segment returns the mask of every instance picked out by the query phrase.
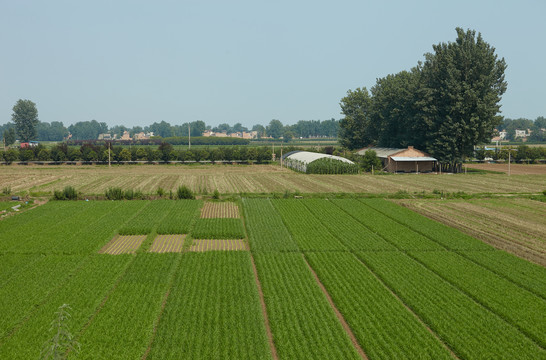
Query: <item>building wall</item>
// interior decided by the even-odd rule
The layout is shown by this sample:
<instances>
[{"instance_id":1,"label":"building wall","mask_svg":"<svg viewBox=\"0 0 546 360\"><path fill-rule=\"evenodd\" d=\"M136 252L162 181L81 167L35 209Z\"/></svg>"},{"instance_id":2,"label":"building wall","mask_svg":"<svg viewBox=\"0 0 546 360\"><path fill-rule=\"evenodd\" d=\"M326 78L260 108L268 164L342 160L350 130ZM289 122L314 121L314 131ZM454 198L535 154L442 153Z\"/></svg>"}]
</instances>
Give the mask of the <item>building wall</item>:
<instances>
[{"instance_id":1,"label":"building wall","mask_svg":"<svg viewBox=\"0 0 546 360\"><path fill-rule=\"evenodd\" d=\"M433 166L434 162L432 161L426 161L416 162L412 161L406 162L397 162L391 159L390 158L387 167L387 171L392 172L417 172L417 163L418 165L418 172L430 172L433 170Z\"/></svg>"}]
</instances>

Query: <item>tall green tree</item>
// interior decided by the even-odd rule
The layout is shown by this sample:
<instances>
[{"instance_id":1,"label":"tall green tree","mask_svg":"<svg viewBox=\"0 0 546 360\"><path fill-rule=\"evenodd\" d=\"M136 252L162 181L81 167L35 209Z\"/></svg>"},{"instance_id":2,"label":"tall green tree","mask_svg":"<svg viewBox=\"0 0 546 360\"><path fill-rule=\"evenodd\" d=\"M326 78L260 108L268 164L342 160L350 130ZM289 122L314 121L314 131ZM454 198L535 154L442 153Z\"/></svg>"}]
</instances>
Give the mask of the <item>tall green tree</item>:
<instances>
[{"instance_id":1,"label":"tall green tree","mask_svg":"<svg viewBox=\"0 0 546 360\"><path fill-rule=\"evenodd\" d=\"M403 71L377 80L376 84L371 90L373 104L370 119L371 132L377 134L377 142L378 146L397 148L415 144L422 135L422 130L415 122L415 110L416 95L419 87L420 73L418 68L415 68L410 71Z\"/></svg>"},{"instance_id":2,"label":"tall green tree","mask_svg":"<svg viewBox=\"0 0 546 360\"><path fill-rule=\"evenodd\" d=\"M415 145L423 148L442 162L454 165L461 162L464 157L472 156L475 145L489 142L494 129L502 120L500 114L500 100L507 87L504 74L506 67L505 59L498 59L494 48L484 41L481 35L473 30L456 29L457 37L456 42L442 43L433 46L434 54L426 54L426 60L421 71L422 83L420 89L417 115L418 127L424 130L424 137Z\"/></svg>"},{"instance_id":3,"label":"tall green tree","mask_svg":"<svg viewBox=\"0 0 546 360\"><path fill-rule=\"evenodd\" d=\"M277 139L281 137L283 135L284 127L281 121L280 120L272 119L266 129L266 131L267 135L272 137L273 138Z\"/></svg>"},{"instance_id":4,"label":"tall green tree","mask_svg":"<svg viewBox=\"0 0 546 360\"><path fill-rule=\"evenodd\" d=\"M16 138L15 134L15 130L12 128L8 128L8 129L4 131L3 136L4 144L5 146L9 146L15 142Z\"/></svg>"},{"instance_id":5,"label":"tall green tree","mask_svg":"<svg viewBox=\"0 0 546 360\"><path fill-rule=\"evenodd\" d=\"M25 100L19 99L16 103L13 108L12 119L15 124L17 133L21 141L24 142L35 139L36 135L36 127L39 121L38 118L38 112L35 103L29 100Z\"/></svg>"},{"instance_id":6,"label":"tall green tree","mask_svg":"<svg viewBox=\"0 0 546 360\"><path fill-rule=\"evenodd\" d=\"M377 135L374 129L371 125L371 120L370 116L372 104L371 98L366 88L357 88L355 91L349 90L344 98L342 98L340 104L342 112L345 117L340 122L339 136L341 145L350 149L355 149L363 147L372 143L377 139Z\"/></svg>"}]
</instances>

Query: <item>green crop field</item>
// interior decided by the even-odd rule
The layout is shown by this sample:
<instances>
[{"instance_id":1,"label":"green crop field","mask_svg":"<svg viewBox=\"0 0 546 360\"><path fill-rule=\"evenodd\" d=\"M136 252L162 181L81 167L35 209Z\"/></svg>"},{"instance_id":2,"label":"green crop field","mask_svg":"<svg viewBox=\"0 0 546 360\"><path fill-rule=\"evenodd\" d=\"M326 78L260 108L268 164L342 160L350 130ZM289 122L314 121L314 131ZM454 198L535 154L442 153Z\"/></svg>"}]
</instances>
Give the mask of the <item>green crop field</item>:
<instances>
[{"instance_id":1,"label":"green crop field","mask_svg":"<svg viewBox=\"0 0 546 360\"><path fill-rule=\"evenodd\" d=\"M46 346L60 344L59 354L70 359L499 359L546 359L546 268L504 252L468 234L383 199L286 199L246 198L237 201L240 218L200 218L205 200L59 201L53 201L0 220L0 359L40 359ZM192 242L203 239L243 239L245 250L193 252ZM142 241L135 253L107 254L100 250L125 235L139 235ZM174 252L149 252L158 234L183 235L183 245ZM66 303L70 315L62 323L63 332L70 334L75 346L72 351L55 339L57 310ZM539 227L543 225L542 208L521 200L511 202L505 211L516 214L524 208ZM496 205L492 199L483 207Z\"/></svg>"}]
</instances>

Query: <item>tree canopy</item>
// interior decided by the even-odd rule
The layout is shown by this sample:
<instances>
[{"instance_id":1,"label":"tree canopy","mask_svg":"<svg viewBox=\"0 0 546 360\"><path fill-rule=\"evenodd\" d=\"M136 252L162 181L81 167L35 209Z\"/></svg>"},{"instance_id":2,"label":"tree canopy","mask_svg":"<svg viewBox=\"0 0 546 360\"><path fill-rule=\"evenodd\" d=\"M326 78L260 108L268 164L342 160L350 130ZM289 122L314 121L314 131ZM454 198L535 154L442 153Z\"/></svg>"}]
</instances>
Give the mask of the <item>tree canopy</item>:
<instances>
[{"instance_id":1,"label":"tree canopy","mask_svg":"<svg viewBox=\"0 0 546 360\"><path fill-rule=\"evenodd\" d=\"M15 124L17 134L22 142L27 142L36 138L36 127L39 121L38 118L38 112L35 103L29 100L25 100L19 99L13 107L12 120Z\"/></svg>"},{"instance_id":2,"label":"tree canopy","mask_svg":"<svg viewBox=\"0 0 546 360\"><path fill-rule=\"evenodd\" d=\"M490 141L494 129L501 121L499 102L507 87L504 77L506 66L504 59L498 59L494 48L484 41L481 35L472 30L456 28L457 36L455 42L441 43L433 46L434 53L426 54L424 63L420 63L410 71L404 71L378 80L369 97L366 89L351 91L341 101L341 109L345 117L341 122L340 136L342 144L352 149L374 144L392 147L402 147L413 145L431 154L443 162L451 164L459 163L466 156L472 156L474 145Z\"/></svg>"}]
</instances>

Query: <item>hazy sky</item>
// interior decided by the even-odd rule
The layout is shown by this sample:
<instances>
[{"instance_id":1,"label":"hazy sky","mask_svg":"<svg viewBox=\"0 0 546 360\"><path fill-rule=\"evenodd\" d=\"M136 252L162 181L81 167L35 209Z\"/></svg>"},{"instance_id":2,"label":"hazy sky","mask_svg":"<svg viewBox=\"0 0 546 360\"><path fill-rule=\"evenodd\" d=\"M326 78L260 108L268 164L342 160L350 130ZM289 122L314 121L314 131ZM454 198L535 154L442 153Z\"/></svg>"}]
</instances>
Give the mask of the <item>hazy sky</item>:
<instances>
[{"instance_id":1,"label":"hazy sky","mask_svg":"<svg viewBox=\"0 0 546 360\"><path fill-rule=\"evenodd\" d=\"M60 1L0 0L0 125L10 121L13 106L18 99L29 99L37 103L40 121L62 121L65 125L95 119L111 125L142 126L163 120L175 124L201 119L210 125L241 122L245 127L279 118L286 125L302 120L341 118L339 102L349 89L373 86L377 78L412 68L437 43L455 40L457 26L481 32L483 37L508 64L506 75L508 89L502 100L503 115L510 118L546 116L546 0L494 1L469 0L449 1L296 1L182 1Z\"/></svg>"}]
</instances>

